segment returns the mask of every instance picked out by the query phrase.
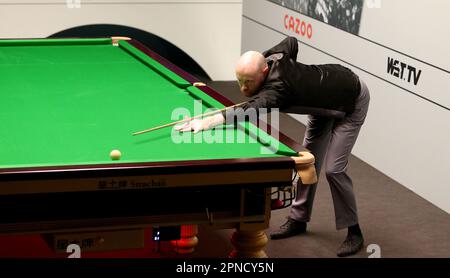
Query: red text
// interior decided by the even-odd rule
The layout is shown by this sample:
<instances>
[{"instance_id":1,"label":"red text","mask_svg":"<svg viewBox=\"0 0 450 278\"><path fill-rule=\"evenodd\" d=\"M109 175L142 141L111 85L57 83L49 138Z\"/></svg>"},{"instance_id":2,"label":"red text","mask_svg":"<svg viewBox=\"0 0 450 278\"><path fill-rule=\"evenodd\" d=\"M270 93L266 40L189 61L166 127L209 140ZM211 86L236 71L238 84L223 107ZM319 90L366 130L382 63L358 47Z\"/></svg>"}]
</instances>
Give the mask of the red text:
<instances>
[{"instance_id":1,"label":"red text","mask_svg":"<svg viewBox=\"0 0 450 278\"><path fill-rule=\"evenodd\" d=\"M312 36L313 31L312 29L312 25L301 20L300 19L286 14L284 18L284 26L286 30L291 31L303 37L305 37L306 36L309 40Z\"/></svg>"}]
</instances>

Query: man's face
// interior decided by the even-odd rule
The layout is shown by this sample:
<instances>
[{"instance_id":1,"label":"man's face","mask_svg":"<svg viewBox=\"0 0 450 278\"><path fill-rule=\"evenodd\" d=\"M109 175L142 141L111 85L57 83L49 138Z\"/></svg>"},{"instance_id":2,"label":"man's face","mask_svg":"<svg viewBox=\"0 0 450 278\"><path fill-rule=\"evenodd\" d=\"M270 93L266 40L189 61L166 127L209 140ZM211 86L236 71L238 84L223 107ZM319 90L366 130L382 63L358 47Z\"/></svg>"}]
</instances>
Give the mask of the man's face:
<instances>
[{"instance_id":1,"label":"man's face","mask_svg":"<svg viewBox=\"0 0 450 278\"><path fill-rule=\"evenodd\" d=\"M256 94L261 86L264 80L264 76L263 72L253 72L247 73L238 71L236 74L237 80L239 84L240 90L246 97L250 97Z\"/></svg>"}]
</instances>

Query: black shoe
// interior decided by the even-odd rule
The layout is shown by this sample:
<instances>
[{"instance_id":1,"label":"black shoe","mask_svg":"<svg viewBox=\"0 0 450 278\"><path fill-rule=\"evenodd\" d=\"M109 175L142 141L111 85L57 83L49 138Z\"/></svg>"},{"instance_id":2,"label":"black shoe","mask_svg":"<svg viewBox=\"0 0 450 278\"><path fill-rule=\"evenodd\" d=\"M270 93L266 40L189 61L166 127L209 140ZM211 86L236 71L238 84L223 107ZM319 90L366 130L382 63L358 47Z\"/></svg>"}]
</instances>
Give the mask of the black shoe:
<instances>
[{"instance_id":1,"label":"black shoe","mask_svg":"<svg viewBox=\"0 0 450 278\"><path fill-rule=\"evenodd\" d=\"M362 249L364 244L364 240L362 235L352 234L348 234L347 237L338 249L337 254L338 257L344 257L349 256L355 254Z\"/></svg>"},{"instance_id":2,"label":"black shoe","mask_svg":"<svg viewBox=\"0 0 450 278\"><path fill-rule=\"evenodd\" d=\"M298 221L295 220L289 217L286 223L281 226L280 225L280 229L270 234L271 239L281 239L289 237L306 232L306 226L307 226L306 222Z\"/></svg>"}]
</instances>

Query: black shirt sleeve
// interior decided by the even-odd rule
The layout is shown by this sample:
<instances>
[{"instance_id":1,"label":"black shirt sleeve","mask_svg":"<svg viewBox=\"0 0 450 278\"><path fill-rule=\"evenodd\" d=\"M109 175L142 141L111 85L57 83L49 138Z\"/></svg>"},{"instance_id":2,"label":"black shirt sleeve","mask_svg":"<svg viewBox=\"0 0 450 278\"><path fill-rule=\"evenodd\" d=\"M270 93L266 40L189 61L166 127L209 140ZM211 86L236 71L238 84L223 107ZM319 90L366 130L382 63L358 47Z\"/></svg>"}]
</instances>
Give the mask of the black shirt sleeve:
<instances>
[{"instance_id":1,"label":"black shirt sleeve","mask_svg":"<svg viewBox=\"0 0 450 278\"><path fill-rule=\"evenodd\" d=\"M268 50L263 53L264 57L267 57L275 53L282 53L286 54L290 58L294 60L295 61L297 60L298 50L298 43L296 38L292 37L288 37L275 46Z\"/></svg>"},{"instance_id":2,"label":"black shirt sleeve","mask_svg":"<svg viewBox=\"0 0 450 278\"><path fill-rule=\"evenodd\" d=\"M289 101L285 92L284 94L284 84L281 82L278 83L273 83L268 86L263 86L257 95L254 96L249 99L246 104L242 105L240 108L227 110L224 114L227 123L232 123L236 121L234 120L240 121L244 120L251 115L259 116L261 114L271 113L273 108L282 109L289 106Z\"/></svg>"}]
</instances>

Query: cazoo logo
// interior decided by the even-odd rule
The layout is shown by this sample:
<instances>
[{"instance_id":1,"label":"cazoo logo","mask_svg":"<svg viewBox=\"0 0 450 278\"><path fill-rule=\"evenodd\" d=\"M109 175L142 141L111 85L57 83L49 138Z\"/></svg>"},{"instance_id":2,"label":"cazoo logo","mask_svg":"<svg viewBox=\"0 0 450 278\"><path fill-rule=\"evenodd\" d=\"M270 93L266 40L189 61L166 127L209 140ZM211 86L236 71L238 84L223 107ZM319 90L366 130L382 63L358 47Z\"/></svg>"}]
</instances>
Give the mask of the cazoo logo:
<instances>
[{"instance_id":1,"label":"cazoo logo","mask_svg":"<svg viewBox=\"0 0 450 278\"><path fill-rule=\"evenodd\" d=\"M284 25L285 29L298 35L302 37L306 37L311 40L313 33L312 25L309 23L307 23L299 18L286 14L284 17Z\"/></svg>"}]
</instances>

